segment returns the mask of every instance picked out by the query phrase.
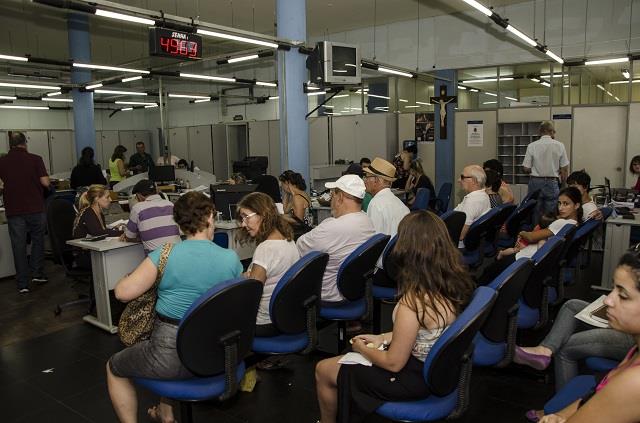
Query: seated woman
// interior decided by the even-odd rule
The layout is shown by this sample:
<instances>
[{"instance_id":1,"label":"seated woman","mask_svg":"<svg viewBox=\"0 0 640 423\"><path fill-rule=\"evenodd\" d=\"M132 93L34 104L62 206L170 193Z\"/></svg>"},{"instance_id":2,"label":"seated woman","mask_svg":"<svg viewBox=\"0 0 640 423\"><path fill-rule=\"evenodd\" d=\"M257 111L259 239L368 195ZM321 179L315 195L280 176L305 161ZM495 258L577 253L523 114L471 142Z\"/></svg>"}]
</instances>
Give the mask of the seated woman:
<instances>
[{"instance_id":1,"label":"seated woman","mask_svg":"<svg viewBox=\"0 0 640 423\"><path fill-rule=\"evenodd\" d=\"M504 175L504 169L502 164L499 160L495 159L491 159L483 162L483 167L485 171L490 170L497 172L501 180L500 188L497 192L500 194L503 204L510 204L514 202L514 196L512 191L508 183L503 179Z\"/></svg>"},{"instance_id":2,"label":"seated woman","mask_svg":"<svg viewBox=\"0 0 640 423\"><path fill-rule=\"evenodd\" d=\"M411 162L409 169L409 176L405 186L405 190L407 193L407 205L413 205L418 188L426 188L430 194L429 207L435 202L436 196L434 187L432 182L427 175L424 174L424 171L420 160L416 159Z\"/></svg>"},{"instance_id":3,"label":"seated woman","mask_svg":"<svg viewBox=\"0 0 640 423\"><path fill-rule=\"evenodd\" d=\"M108 163L109 172L110 176L109 185L111 189L112 187L126 178L128 174L125 163L125 154L124 154L127 150L125 146L119 145L114 148L114 151Z\"/></svg>"},{"instance_id":4,"label":"seated woman","mask_svg":"<svg viewBox=\"0 0 640 423\"><path fill-rule=\"evenodd\" d=\"M103 185L91 185L87 191L81 195L79 203L80 209L75 220L73 228L73 238L84 238L88 236L106 235L111 236L120 236L123 232L123 228L114 229L110 229L106 227L103 211L109 208L111 201L108 188Z\"/></svg>"},{"instance_id":5,"label":"seated woman","mask_svg":"<svg viewBox=\"0 0 640 423\"><path fill-rule=\"evenodd\" d=\"M264 287L256 321L256 336L273 336L278 334L271 322L269 311L269 305L272 293L278 281L284 274L299 258L299 254L293 238L292 228L283 216L279 215L274 202L266 193L253 192L244 197L237 206L237 218L243 228L238 235L238 241L243 242L249 239L255 239L257 246L246 276L264 282Z\"/></svg>"},{"instance_id":6,"label":"seated woman","mask_svg":"<svg viewBox=\"0 0 640 423\"><path fill-rule=\"evenodd\" d=\"M503 204L502 198L499 192L501 186L502 180L498 173L490 169L485 169L486 178L486 186L485 191L489 197L491 208L493 208Z\"/></svg>"},{"instance_id":7,"label":"seated woman","mask_svg":"<svg viewBox=\"0 0 640 423\"><path fill-rule=\"evenodd\" d=\"M614 288L603 302L607 307L607 316L611 329L603 329L599 331L609 331L605 338L598 340L597 345L603 344L615 333L625 334L633 340L631 348L617 368L612 370L597 384L595 391L580 400L576 401L557 413L542 417L540 423L565 422L570 423L604 421L611 422L640 422L640 403L637 396L640 391L640 356L638 352L640 345L640 258L638 253L627 253L621 259L613 277ZM538 421L534 412L530 412L526 415L533 420Z\"/></svg>"},{"instance_id":8,"label":"seated woman","mask_svg":"<svg viewBox=\"0 0 640 423\"><path fill-rule=\"evenodd\" d=\"M309 196L306 191L306 184L301 174L291 170L287 170L281 174L279 178L283 192L283 207L285 215L288 215L293 226L295 235L301 235L312 221L309 209L311 205L311 201Z\"/></svg>"},{"instance_id":9,"label":"seated woman","mask_svg":"<svg viewBox=\"0 0 640 423\"><path fill-rule=\"evenodd\" d=\"M180 321L192 303L213 286L227 280L239 277L242 272L242 266L236 253L232 250L221 248L212 242L214 230L214 206L204 194L197 192L190 192L178 198L173 211L174 219L186 236L186 240L173 246L157 290L156 318L150 339L142 341L117 353L110 358L106 367L109 394L118 418L123 422L137 422L137 396L130 378L175 379L186 379L194 376L182 364L176 350L176 336ZM162 247L149 254L134 272L120 280L115 288L115 295L121 301L127 302L137 298L153 286L157 276L157 269ZM152 419L164 422L174 422L172 406L162 398L158 407L151 408L148 412Z\"/></svg>"},{"instance_id":10,"label":"seated woman","mask_svg":"<svg viewBox=\"0 0 640 423\"><path fill-rule=\"evenodd\" d=\"M421 399L430 394L423 377L424 361L437 339L469 302L474 288L456 247L452 244L445 225L436 215L428 211L417 211L405 216L399 224L397 243L391 255L400 270L398 278L400 294L400 299L393 312L393 332L376 335L359 335L352 339L352 348L374 364L370 367L359 365L340 365L341 356L320 361L316 368L316 383L322 423L337 422L361 423L368 414L373 412L385 401L405 401ZM378 350L381 345L389 345L387 350Z\"/></svg>"},{"instance_id":11,"label":"seated woman","mask_svg":"<svg viewBox=\"0 0 640 423\"><path fill-rule=\"evenodd\" d=\"M107 183L106 179L103 174L100 166L94 162L94 150L90 147L86 147L82 149L80 158L77 165L72 170L70 178L70 185L72 189L76 189L79 187L87 187L94 184L106 185Z\"/></svg>"},{"instance_id":12,"label":"seated woman","mask_svg":"<svg viewBox=\"0 0 640 423\"><path fill-rule=\"evenodd\" d=\"M486 285L490 283L511 264L518 259L524 257L531 258L537 251L539 247L539 242L547 239L558 233L565 225L570 224L577 225L582 218L582 210L581 205L582 197L578 189L573 187L569 187L560 191L558 199L558 210L557 214L558 218L545 229L541 229L528 232L523 230L518 236L528 243L520 249L518 241L516 242L514 254L499 254L495 262L485 268L478 280L478 285Z\"/></svg>"}]
</instances>

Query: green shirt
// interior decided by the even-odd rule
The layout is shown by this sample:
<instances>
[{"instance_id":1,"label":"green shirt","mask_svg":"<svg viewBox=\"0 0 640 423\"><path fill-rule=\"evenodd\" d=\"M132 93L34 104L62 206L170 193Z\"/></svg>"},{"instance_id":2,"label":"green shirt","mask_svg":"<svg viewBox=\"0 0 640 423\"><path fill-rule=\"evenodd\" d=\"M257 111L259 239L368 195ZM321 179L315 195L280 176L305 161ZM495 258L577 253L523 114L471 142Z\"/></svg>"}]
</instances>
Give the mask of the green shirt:
<instances>
[{"instance_id":1,"label":"green shirt","mask_svg":"<svg viewBox=\"0 0 640 423\"><path fill-rule=\"evenodd\" d=\"M362 202L362 211L366 212L369 204L373 197L370 193L366 192Z\"/></svg>"}]
</instances>

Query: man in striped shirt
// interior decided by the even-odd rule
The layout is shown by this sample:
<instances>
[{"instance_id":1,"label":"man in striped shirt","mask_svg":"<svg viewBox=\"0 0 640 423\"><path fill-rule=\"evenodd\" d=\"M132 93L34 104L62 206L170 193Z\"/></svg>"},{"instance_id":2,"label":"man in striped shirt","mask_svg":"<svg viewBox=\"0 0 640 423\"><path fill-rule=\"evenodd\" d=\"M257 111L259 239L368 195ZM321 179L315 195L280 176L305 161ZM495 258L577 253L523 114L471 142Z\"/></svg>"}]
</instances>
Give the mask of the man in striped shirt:
<instances>
[{"instance_id":1,"label":"man in striped shirt","mask_svg":"<svg viewBox=\"0 0 640 423\"><path fill-rule=\"evenodd\" d=\"M141 241L147 254L167 243L176 243L180 242L179 229L173 218L173 203L160 197L154 183L149 180L140 180L134 187L132 193L135 194L138 201L132 208L130 214L123 236L127 241Z\"/></svg>"}]
</instances>

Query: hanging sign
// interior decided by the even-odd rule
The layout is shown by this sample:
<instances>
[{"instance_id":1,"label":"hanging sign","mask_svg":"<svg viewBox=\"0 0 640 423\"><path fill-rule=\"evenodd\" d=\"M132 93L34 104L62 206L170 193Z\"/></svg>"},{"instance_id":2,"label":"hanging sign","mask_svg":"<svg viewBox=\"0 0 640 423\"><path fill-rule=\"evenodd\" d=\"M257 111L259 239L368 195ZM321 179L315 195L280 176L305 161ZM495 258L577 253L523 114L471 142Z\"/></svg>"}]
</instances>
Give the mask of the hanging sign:
<instances>
[{"instance_id":1,"label":"hanging sign","mask_svg":"<svg viewBox=\"0 0 640 423\"><path fill-rule=\"evenodd\" d=\"M467 121L467 147L483 147L483 120L476 120L474 121Z\"/></svg>"}]
</instances>

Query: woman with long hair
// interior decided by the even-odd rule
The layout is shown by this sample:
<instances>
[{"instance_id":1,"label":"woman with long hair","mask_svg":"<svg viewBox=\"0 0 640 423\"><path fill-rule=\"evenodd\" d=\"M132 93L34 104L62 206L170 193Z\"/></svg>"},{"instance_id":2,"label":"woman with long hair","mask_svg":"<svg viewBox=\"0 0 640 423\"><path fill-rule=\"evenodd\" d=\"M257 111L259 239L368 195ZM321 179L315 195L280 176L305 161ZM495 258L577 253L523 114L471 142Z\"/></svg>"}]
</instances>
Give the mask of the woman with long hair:
<instances>
[{"instance_id":1,"label":"woman with long hair","mask_svg":"<svg viewBox=\"0 0 640 423\"><path fill-rule=\"evenodd\" d=\"M306 190L306 183L301 174L288 169L280 175L279 180L281 184L283 193L283 209L294 230L294 238L296 239L301 235L311 229L312 218L310 212L311 200Z\"/></svg>"},{"instance_id":2,"label":"woman with long hair","mask_svg":"<svg viewBox=\"0 0 640 423\"><path fill-rule=\"evenodd\" d=\"M128 173L125 164L125 156L124 154L127 150L125 146L119 145L114 148L114 151L108 163L109 170L110 174L110 188L113 188L114 185L126 178Z\"/></svg>"},{"instance_id":3,"label":"woman with long hair","mask_svg":"<svg viewBox=\"0 0 640 423\"><path fill-rule=\"evenodd\" d=\"M496 207L503 204L503 201L499 191L501 186L502 181L501 177L498 172L491 169L485 169L486 178L486 186L485 191L489 197L490 203L492 208Z\"/></svg>"},{"instance_id":4,"label":"woman with long hair","mask_svg":"<svg viewBox=\"0 0 640 423\"><path fill-rule=\"evenodd\" d=\"M430 394L422 373L425 360L437 339L464 309L470 300L474 285L461 260L460 254L451 241L444 222L430 211L418 211L406 215L399 224L397 243L391 254L391 258L400 271L398 275L400 299L393 312L393 332L376 335L359 335L352 339L352 348L374 364L370 367L358 365L340 365L341 356L320 361L316 367L316 383L322 423L339 422L361 423L368 414L374 412L384 401L405 401L421 399Z\"/></svg>"},{"instance_id":5,"label":"woman with long hair","mask_svg":"<svg viewBox=\"0 0 640 423\"><path fill-rule=\"evenodd\" d=\"M433 184L429 177L425 174L420 158L412 161L409 167L409 176L406 183L405 188L407 195L407 205L413 205L418 188L426 188L430 193L430 199L429 204L430 206L435 202L436 196Z\"/></svg>"},{"instance_id":6,"label":"woman with long hair","mask_svg":"<svg viewBox=\"0 0 640 423\"><path fill-rule=\"evenodd\" d=\"M111 201L109 193L109 189L105 186L96 184L90 186L88 190L80 196L79 207L79 211L76 217L73 228L73 238L83 238L87 236L95 236L99 235L118 236L123 233L123 229L113 229L107 228L103 211L109 208Z\"/></svg>"},{"instance_id":7,"label":"woman with long hair","mask_svg":"<svg viewBox=\"0 0 640 423\"><path fill-rule=\"evenodd\" d=\"M79 187L87 187L94 184L106 185L107 183L100 166L94 162L94 150L90 147L86 147L82 149L80 158L77 165L72 170L70 178L70 184L71 188L76 189Z\"/></svg>"}]
</instances>

